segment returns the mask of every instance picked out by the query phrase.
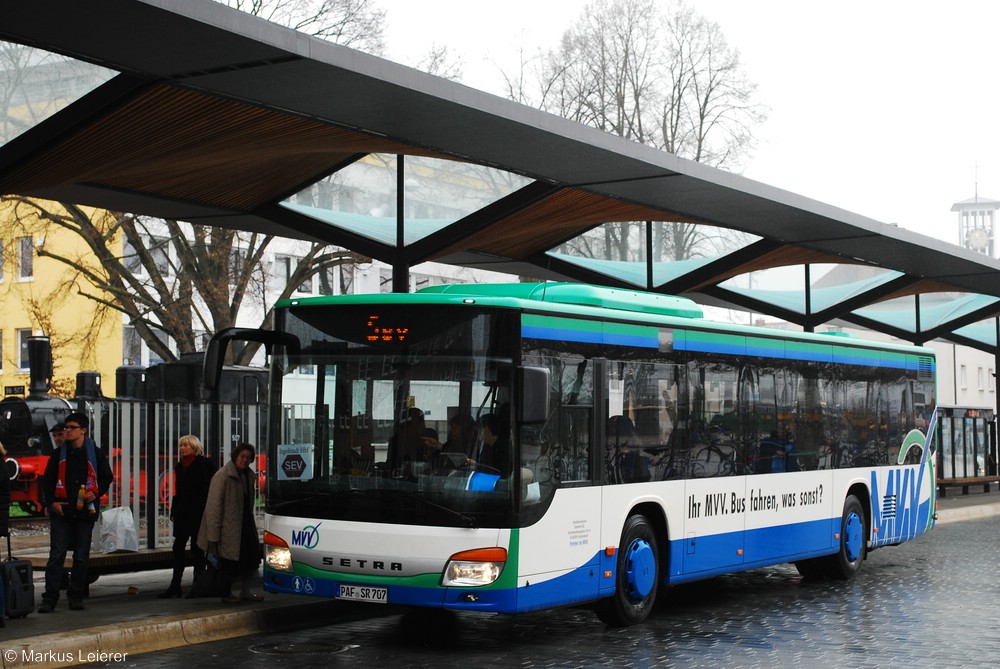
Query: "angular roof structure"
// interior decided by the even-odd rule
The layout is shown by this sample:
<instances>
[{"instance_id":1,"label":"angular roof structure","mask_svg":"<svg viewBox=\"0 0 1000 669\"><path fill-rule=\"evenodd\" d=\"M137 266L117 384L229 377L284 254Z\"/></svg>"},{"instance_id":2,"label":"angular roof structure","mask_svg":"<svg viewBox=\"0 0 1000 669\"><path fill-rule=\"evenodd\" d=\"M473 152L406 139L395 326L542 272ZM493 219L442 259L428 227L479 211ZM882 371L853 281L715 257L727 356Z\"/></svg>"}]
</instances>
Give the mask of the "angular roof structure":
<instances>
[{"instance_id":1,"label":"angular roof structure","mask_svg":"<svg viewBox=\"0 0 1000 669\"><path fill-rule=\"evenodd\" d=\"M0 64L0 85L24 94L8 104L5 134L0 134L0 192L92 205L109 209L337 244L404 268L429 260L550 279L569 279L688 296L702 303L744 309L781 318L810 329L829 322L857 324L919 343L939 337L994 352L1000 311L1000 262L984 255L671 155L471 88L289 30L207 0L128 0L66 3L60 0L16 0L5 7L0 36L24 60ZM666 257L663 240L680 229L700 231L700 244L678 260Z\"/></svg>"}]
</instances>

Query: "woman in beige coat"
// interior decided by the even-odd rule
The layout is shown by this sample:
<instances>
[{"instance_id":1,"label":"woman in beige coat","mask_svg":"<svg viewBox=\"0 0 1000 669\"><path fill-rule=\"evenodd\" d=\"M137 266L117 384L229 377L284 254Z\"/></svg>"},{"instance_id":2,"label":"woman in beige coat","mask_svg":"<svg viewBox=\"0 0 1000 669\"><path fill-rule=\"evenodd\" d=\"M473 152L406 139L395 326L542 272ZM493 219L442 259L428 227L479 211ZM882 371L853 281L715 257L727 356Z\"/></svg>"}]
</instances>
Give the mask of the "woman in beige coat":
<instances>
[{"instance_id":1,"label":"woman in beige coat","mask_svg":"<svg viewBox=\"0 0 1000 669\"><path fill-rule=\"evenodd\" d=\"M261 561L261 553L253 511L255 474L249 465L255 460L255 449L251 444L241 443L233 449L229 462L215 473L211 481L205 510L198 536L198 545L208 554L218 556L222 587L221 594L223 603L234 604L243 601L262 601L262 597L249 591L249 582L257 572ZM238 577L242 580L241 594L237 597L232 594L232 580Z\"/></svg>"}]
</instances>

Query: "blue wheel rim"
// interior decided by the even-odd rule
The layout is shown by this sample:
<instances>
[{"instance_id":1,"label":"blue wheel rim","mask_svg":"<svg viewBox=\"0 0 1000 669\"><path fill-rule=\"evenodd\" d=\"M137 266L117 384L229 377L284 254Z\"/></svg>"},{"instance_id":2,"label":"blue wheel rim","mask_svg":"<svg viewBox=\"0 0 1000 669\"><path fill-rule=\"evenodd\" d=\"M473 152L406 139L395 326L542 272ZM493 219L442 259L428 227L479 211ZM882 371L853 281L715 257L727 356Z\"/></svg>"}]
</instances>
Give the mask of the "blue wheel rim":
<instances>
[{"instance_id":1,"label":"blue wheel rim","mask_svg":"<svg viewBox=\"0 0 1000 669\"><path fill-rule=\"evenodd\" d=\"M863 522L858 514L852 512L847 516L844 529L844 548L847 559L852 562L858 559L861 555L863 543Z\"/></svg>"},{"instance_id":2,"label":"blue wheel rim","mask_svg":"<svg viewBox=\"0 0 1000 669\"><path fill-rule=\"evenodd\" d=\"M628 595L634 600L641 600L648 596L653 589L656 570L654 551L649 543L642 539L635 539L628 549L625 562L625 582Z\"/></svg>"}]
</instances>

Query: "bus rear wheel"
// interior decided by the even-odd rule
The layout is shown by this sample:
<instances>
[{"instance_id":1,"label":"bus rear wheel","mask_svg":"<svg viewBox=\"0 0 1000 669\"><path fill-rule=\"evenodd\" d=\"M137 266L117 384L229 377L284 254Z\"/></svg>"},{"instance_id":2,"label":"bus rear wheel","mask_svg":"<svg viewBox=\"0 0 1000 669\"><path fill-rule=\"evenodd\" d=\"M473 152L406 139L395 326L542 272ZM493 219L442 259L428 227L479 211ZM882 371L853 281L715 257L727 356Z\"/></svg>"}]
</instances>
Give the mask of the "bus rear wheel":
<instances>
[{"instance_id":1,"label":"bus rear wheel","mask_svg":"<svg viewBox=\"0 0 1000 669\"><path fill-rule=\"evenodd\" d=\"M848 495L845 501L840 528L840 545L838 553L830 556L828 564L829 575L834 578L844 580L852 578L859 572L867 554L867 543L868 531L866 517L862 503L855 495Z\"/></svg>"},{"instance_id":2,"label":"bus rear wheel","mask_svg":"<svg viewBox=\"0 0 1000 669\"><path fill-rule=\"evenodd\" d=\"M657 594L659 577L659 563L658 546L654 529L645 516L636 514L630 517L625 524L617 554L615 593L610 597L598 602L596 611L600 620L609 626L624 627L644 622L651 611Z\"/></svg>"},{"instance_id":3,"label":"bus rear wheel","mask_svg":"<svg viewBox=\"0 0 1000 669\"><path fill-rule=\"evenodd\" d=\"M846 580L852 578L859 571L867 553L867 535L866 518L862 504L856 496L850 494L845 501L840 527L838 552L832 555L798 561L794 563L801 576L808 580L817 580L827 578Z\"/></svg>"}]
</instances>

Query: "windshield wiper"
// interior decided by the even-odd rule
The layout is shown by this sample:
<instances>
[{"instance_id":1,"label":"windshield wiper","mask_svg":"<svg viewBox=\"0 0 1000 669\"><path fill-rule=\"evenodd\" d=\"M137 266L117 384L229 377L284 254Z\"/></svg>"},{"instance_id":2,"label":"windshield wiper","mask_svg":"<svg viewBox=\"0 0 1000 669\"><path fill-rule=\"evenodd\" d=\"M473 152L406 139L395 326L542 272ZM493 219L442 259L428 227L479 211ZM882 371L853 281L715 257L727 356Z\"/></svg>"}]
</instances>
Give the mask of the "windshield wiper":
<instances>
[{"instance_id":1,"label":"windshield wiper","mask_svg":"<svg viewBox=\"0 0 1000 669\"><path fill-rule=\"evenodd\" d=\"M478 528L477 520L471 516L444 505L440 504L428 499L422 495L404 490L395 490L407 498L417 500L425 504L438 510L443 511L466 522L469 528Z\"/></svg>"},{"instance_id":2,"label":"windshield wiper","mask_svg":"<svg viewBox=\"0 0 1000 669\"><path fill-rule=\"evenodd\" d=\"M311 503L321 499L328 499L343 493L321 492L315 492L315 493L278 502L267 503L265 509L269 513L293 504Z\"/></svg>"},{"instance_id":3,"label":"windshield wiper","mask_svg":"<svg viewBox=\"0 0 1000 669\"><path fill-rule=\"evenodd\" d=\"M349 496L361 496L378 489L370 488L363 490L354 489L335 492L317 492L304 496L273 503L269 503L265 508L269 514L291 505L314 503L319 500L328 500L334 498L341 498ZM420 494L399 489L389 490L382 489L382 493L392 492L400 494L406 498L419 501L426 505L464 521L465 525L470 528L478 528L477 521L474 517L428 499Z\"/></svg>"}]
</instances>

